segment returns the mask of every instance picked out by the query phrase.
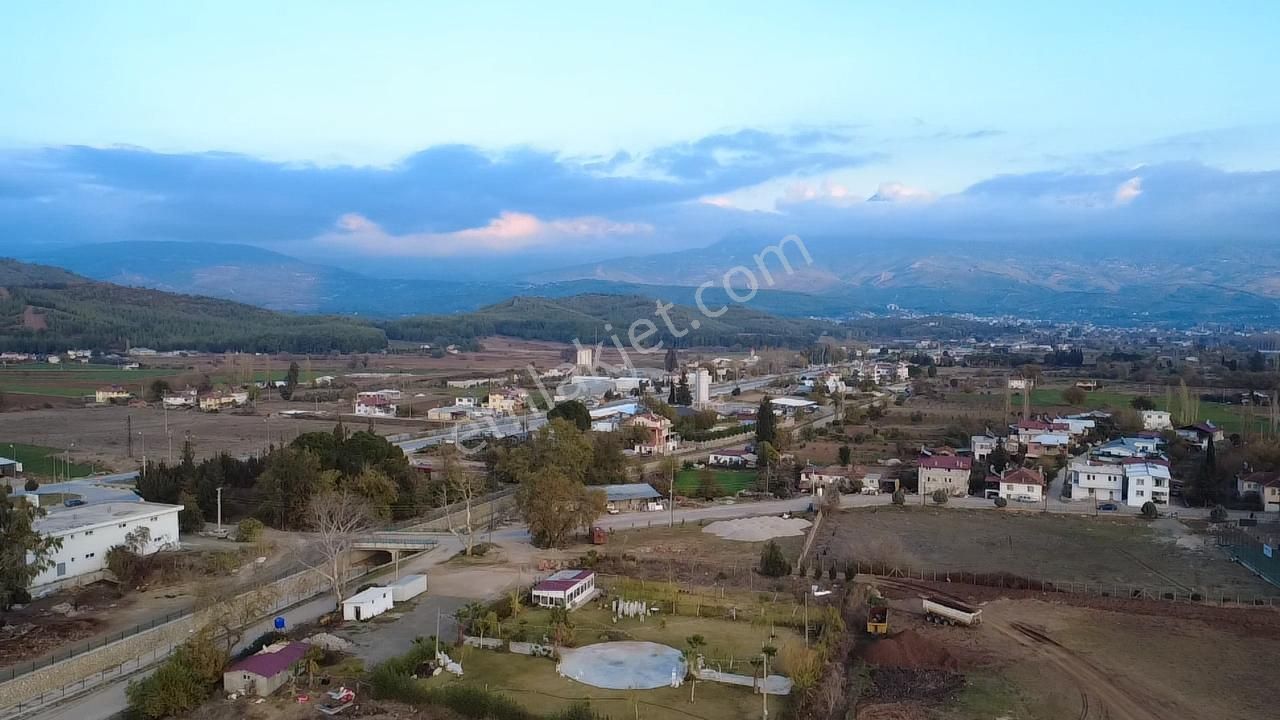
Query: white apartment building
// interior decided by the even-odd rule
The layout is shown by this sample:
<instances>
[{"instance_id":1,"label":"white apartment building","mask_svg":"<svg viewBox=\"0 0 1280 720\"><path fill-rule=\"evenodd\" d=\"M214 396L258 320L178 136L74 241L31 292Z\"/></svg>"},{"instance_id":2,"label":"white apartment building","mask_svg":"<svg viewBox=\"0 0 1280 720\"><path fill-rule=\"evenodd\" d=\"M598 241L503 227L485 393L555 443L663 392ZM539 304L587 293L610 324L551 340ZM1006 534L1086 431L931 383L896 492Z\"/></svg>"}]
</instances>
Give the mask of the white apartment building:
<instances>
[{"instance_id":1,"label":"white apartment building","mask_svg":"<svg viewBox=\"0 0 1280 720\"><path fill-rule=\"evenodd\" d=\"M1169 501L1171 485L1170 469L1162 463L1152 462L1128 462L1123 465L1126 478L1126 504L1140 509L1148 500L1158 505L1167 505Z\"/></svg>"},{"instance_id":2,"label":"white apartment building","mask_svg":"<svg viewBox=\"0 0 1280 720\"><path fill-rule=\"evenodd\" d=\"M698 368L690 378L691 392L694 407L699 408L705 408L711 401L711 394L710 390L711 382L711 375L709 371L704 368Z\"/></svg>"},{"instance_id":3,"label":"white apartment building","mask_svg":"<svg viewBox=\"0 0 1280 720\"><path fill-rule=\"evenodd\" d=\"M975 461L984 462L994 450L999 441L997 438L987 435L976 435L971 437L971 444L972 456Z\"/></svg>"},{"instance_id":4,"label":"white apartment building","mask_svg":"<svg viewBox=\"0 0 1280 720\"><path fill-rule=\"evenodd\" d=\"M1145 410L1140 412L1144 430L1153 431L1158 431L1172 429L1172 422L1171 413L1167 411L1151 410Z\"/></svg>"},{"instance_id":5,"label":"white apartment building","mask_svg":"<svg viewBox=\"0 0 1280 720\"><path fill-rule=\"evenodd\" d=\"M184 506L142 502L129 503L107 503L52 510L46 516L35 520L34 530L42 535L60 538L63 546L51 556L52 565L36 577L32 584L32 596L44 595L64 587L85 584L99 580L106 570L106 555L111 548L126 544L126 536L140 527L147 527L150 539L142 549L144 555L179 546L178 514ZM29 563L35 558L27 557Z\"/></svg>"},{"instance_id":6,"label":"white apartment building","mask_svg":"<svg viewBox=\"0 0 1280 720\"><path fill-rule=\"evenodd\" d=\"M1124 467L1117 463L1108 463L1082 457L1074 459L1070 464L1068 472L1071 488L1071 499L1077 501L1094 499L1099 502L1119 502L1124 500L1125 475Z\"/></svg>"}]
</instances>

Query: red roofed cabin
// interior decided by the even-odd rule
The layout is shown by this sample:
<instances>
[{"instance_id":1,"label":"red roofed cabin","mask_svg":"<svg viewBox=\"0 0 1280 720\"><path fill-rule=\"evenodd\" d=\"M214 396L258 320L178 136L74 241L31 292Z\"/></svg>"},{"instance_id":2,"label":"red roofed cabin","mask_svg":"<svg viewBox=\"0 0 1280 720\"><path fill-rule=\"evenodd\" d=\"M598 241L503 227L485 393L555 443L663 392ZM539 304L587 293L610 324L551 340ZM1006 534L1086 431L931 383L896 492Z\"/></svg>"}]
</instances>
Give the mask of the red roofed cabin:
<instances>
[{"instance_id":1,"label":"red roofed cabin","mask_svg":"<svg viewBox=\"0 0 1280 720\"><path fill-rule=\"evenodd\" d=\"M918 485L922 494L929 495L940 489L952 496L966 496L969 491L969 479L972 466L972 458L967 456L945 455L921 455L918 462L919 468Z\"/></svg>"},{"instance_id":2,"label":"red roofed cabin","mask_svg":"<svg viewBox=\"0 0 1280 720\"><path fill-rule=\"evenodd\" d=\"M532 599L534 604L541 607L561 607L573 610L589 601L596 593L594 572L589 570L561 570L538 583L532 588Z\"/></svg>"},{"instance_id":3,"label":"red roofed cabin","mask_svg":"<svg viewBox=\"0 0 1280 720\"><path fill-rule=\"evenodd\" d=\"M305 656L310 646L306 643L300 642L285 643L281 642L264 648L256 654L240 660L226 669L223 679L225 692L265 697L272 694L294 676L294 672Z\"/></svg>"}]
</instances>

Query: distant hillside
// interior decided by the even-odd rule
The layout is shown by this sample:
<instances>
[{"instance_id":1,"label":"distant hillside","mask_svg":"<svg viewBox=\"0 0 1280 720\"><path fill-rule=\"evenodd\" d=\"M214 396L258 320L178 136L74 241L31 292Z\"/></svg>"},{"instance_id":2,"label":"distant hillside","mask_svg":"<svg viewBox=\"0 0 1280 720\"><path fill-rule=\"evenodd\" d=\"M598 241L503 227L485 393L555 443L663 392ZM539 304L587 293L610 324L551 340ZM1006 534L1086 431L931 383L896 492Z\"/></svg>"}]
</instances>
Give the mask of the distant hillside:
<instances>
[{"instance_id":1,"label":"distant hillside","mask_svg":"<svg viewBox=\"0 0 1280 720\"><path fill-rule=\"evenodd\" d=\"M823 335L842 333L835 324L821 321L784 319L738 306L728 306L723 315L712 319L693 307L678 305L667 312L679 337L675 337L663 319L656 315L656 300L636 295L582 294L560 298L519 296L466 314L409 318L385 323L389 339L422 342L451 342L497 334L524 338L569 342L576 338L586 345L609 340L610 333L617 333L624 345L630 345L626 335L633 322L643 319L651 320L659 330L646 343L651 345L659 340L684 347L695 346L789 346L796 347L810 344ZM647 330L647 326L637 327L638 334Z\"/></svg>"},{"instance_id":2,"label":"distant hillside","mask_svg":"<svg viewBox=\"0 0 1280 720\"><path fill-rule=\"evenodd\" d=\"M455 312L472 310L515 294L519 288L528 284L459 282L396 279L393 263L379 276L364 275L243 244L150 241L104 243L38 251L31 259L57 265L93 279L121 285L216 297L286 312L350 314L374 317L396 317L430 312Z\"/></svg>"},{"instance_id":3,"label":"distant hillside","mask_svg":"<svg viewBox=\"0 0 1280 720\"><path fill-rule=\"evenodd\" d=\"M75 347L102 349L135 346L170 349L315 352L379 350L387 345L383 331L368 324L342 318L286 315L235 302L126 287L92 281L58 269L3 260L0 264L0 349L33 352L53 352Z\"/></svg>"}]
</instances>

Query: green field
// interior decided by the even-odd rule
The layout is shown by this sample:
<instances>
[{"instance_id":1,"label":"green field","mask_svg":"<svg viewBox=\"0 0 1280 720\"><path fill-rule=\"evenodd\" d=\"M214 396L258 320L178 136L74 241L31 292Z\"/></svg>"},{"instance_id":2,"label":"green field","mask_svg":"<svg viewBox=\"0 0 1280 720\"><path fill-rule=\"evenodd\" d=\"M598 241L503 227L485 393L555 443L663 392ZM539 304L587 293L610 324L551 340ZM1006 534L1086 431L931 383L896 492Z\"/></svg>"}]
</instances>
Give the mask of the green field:
<instances>
[{"instance_id":1,"label":"green field","mask_svg":"<svg viewBox=\"0 0 1280 720\"><path fill-rule=\"evenodd\" d=\"M732 495L744 489L750 489L758 477L754 471L713 469L713 473L718 484L726 495ZM675 484L677 492L684 495L692 495L698 490L700 470L694 469L686 469L677 472Z\"/></svg>"},{"instance_id":2,"label":"green field","mask_svg":"<svg viewBox=\"0 0 1280 720\"><path fill-rule=\"evenodd\" d=\"M1200 402L1200 419L1211 421L1228 433L1241 431L1252 408L1243 406L1208 402ZM1078 407L1082 410L1115 410L1131 407L1130 402L1140 394L1101 390L1087 392L1085 403ZM1062 398L1062 388L1041 388L1032 391L1032 400L1034 408L1053 407L1069 407ZM1259 432L1266 429L1268 421L1255 415L1249 432ZM1168 410L1166 399L1163 395L1149 396L1158 410ZM1021 393L1013 393L1011 404L1014 408L1021 407Z\"/></svg>"},{"instance_id":3,"label":"green field","mask_svg":"<svg viewBox=\"0 0 1280 720\"><path fill-rule=\"evenodd\" d=\"M128 386L137 393L150 378L171 376L177 374L178 370L157 368L125 370L113 366L93 365L54 365L29 363L9 366L0 366L0 391L21 395L41 395L57 397L77 398L93 394L101 385L120 384Z\"/></svg>"},{"instance_id":4,"label":"green field","mask_svg":"<svg viewBox=\"0 0 1280 720\"><path fill-rule=\"evenodd\" d=\"M24 474L42 478L52 478L56 476L63 479L67 473L67 468L61 457L62 449L0 441L0 456L17 460L24 465ZM94 471L91 467L72 462L70 466L70 477L75 478L89 475Z\"/></svg>"}]
</instances>

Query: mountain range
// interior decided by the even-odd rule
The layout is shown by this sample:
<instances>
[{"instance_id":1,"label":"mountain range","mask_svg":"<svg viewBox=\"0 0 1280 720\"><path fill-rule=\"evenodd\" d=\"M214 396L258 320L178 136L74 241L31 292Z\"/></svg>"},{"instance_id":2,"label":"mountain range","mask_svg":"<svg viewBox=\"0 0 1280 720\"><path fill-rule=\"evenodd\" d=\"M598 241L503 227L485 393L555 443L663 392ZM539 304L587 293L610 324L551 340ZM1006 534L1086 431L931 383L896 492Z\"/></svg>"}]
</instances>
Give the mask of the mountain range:
<instances>
[{"instance_id":1,"label":"mountain range","mask_svg":"<svg viewBox=\"0 0 1280 720\"><path fill-rule=\"evenodd\" d=\"M520 274L498 271L486 282L398 277L393 261L378 275L338 268L247 245L213 243L123 242L29 250L23 258L57 266L88 277L118 284L229 299L278 311L390 318L468 313L515 296L558 298L582 294L638 295L692 306L697 286L711 282L703 300L718 307L726 302L725 283L742 297L751 279L738 268L745 268L761 289L745 304L752 309L780 316L839 318L897 308L927 313L955 313L1111 324L1163 323L1185 325L1206 322L1271 325L1280 310L1280 266L1266 249L1220 243L1171 242L1147 248L1099 241L1026 244L1012 240L966 243L946 243L907 239L882 239L853 242L841 237L806 237L803 252L795 244L780 246L792 268L787 272L775 255L761 254L777 241L738 234L708 246L671 253L633 256Z\"/></svg>"}]
</instances>

